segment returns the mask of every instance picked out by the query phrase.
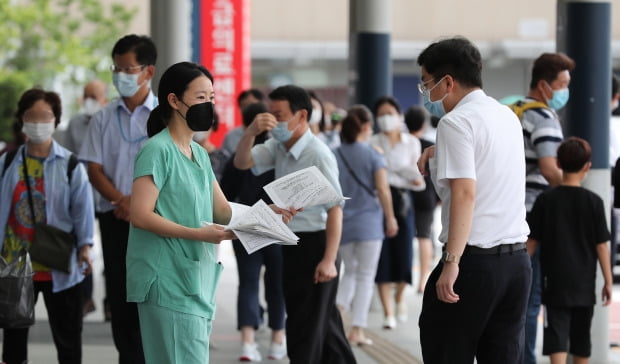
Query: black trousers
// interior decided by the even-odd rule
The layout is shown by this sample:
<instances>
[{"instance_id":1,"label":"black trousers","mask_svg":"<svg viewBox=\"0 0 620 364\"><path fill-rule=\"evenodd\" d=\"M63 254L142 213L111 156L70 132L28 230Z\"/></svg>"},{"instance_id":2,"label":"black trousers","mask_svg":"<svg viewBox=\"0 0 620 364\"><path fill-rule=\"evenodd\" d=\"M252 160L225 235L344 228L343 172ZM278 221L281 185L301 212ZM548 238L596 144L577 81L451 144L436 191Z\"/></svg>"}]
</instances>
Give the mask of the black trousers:
<instances>
[{"instance_id":1,"label":"black trousers","mask_svg":"<svg viewBox=\"0 0 620 364\"><path fill-rule=\"evenodd\" d=\"M126 299L126 257L129 229L129 223L114 216L113 211L102 213L99 217L105 273L106 296L110 306L112 333L114 342L119 354L119 364L141 364L145 362L140 333L139 321L136 303L128 303Z\"/></svg>"},{"instance_id":2,"label":"black trousers","mask_svg":"<svg viewBox=\"0 0 620 364\"><path fill-rule=\"evenodd\" d=\"M435 285L442 271L443 263L439 263L430 276L424 292L423 305L419 321L421 343L424 362L431 364L472 364L475 356L479 364L521 364L523 359L525 316L531 281L531 262L525 250L499 255L464 255L459 265L459 274L453 289L461 298L457 303L446 303L438 300Z\"/></svg>"},{"instance_id":3,"label":"black trousers","mask_svg":"<svg viewBox=\"0 0 620 364\"><path fill-rule=\"evenodd\" d=\"M68 289L56 293L52 293L52 281L47 282L34 282L35 302L38 298L39 292L42 293L54 342L57 350L58 364L80 364L82 360L82 343L81 339L82 329L82 288L80 283ZM27 350L29 328L22 328L18 329L4 329L2 360L7 364L20 364L25 363L28 357L28 348Z\"/></svg>"},{"instance_id":4,"label":"black trousers","mask_svg":"<svg viewBox=\"0 0 620 364\"><path fill-rule=\"evenodd\" d=\"M314 364L319 363L341 364L357 363L344 332L341 316L336 306L335 301L338 285L338 277L326 283L314 284L314 270L323 257L325 249L325 230L317 232L296 233L300 239L297 246L283 246L283 285L287 315L286 326L288 355L291 364L308 363ZM337 258L336 267L340 266L340 257Z\"/></svg>"}]
</instances>

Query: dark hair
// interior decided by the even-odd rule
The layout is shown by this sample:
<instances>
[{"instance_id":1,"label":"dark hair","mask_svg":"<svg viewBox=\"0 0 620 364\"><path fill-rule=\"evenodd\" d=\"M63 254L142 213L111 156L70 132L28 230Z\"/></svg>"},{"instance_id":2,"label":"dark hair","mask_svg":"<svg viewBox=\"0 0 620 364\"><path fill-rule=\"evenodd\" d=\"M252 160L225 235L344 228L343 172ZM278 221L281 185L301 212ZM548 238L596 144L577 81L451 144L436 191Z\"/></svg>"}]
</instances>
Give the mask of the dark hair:
<instances>
[{"instance_id":1,"label":"dark hair","mask_svg":"<svg viewBox=\"0 0 620 364\"><path fill-rule=\"evenodd\" d=\"M237 103L240 108L241 106L241 102L246 98L250 96L251 96L262 102L263 101L265 97L263 93L259 90L255 88L245 90L241 91L237 97Z\"/></svg>"},{"instance_id":2,"label":"dark hair","mask_svg":"<svg viewBox=\"0 0 620 364\"><path fill-rule=\"evenodd\" d=\"M342 125L340 135L341 139L344 143L349 144L356 142L357 138L361 131L363 125L372 121L372 115L369 109L364 105L358 104L350 107L345 118L341 122Z\"/></svg>"},{"instance_id":3,"label":"dark hair","mask_svg":"<svg viewBox=\"0 0 620 364\"><path fill-rule=\"evenodd\" d=\"M310 98L307 91L300 87L293 85L287 85L285 86L281 86L275 89L269 93L269 99L276 101L288 101L291 112L294 113L300 110L305 109L309 118L312 111L312 106Z\"/></svg>"},{"instance_id":4,"label":"dark hair","mask_svg":"<svg viewBox=\"0 0 620 364\"><path fill-rule=\"evenodd\" d=\"M20 127L23 126L23 119L24 113L34 105L38 100L44 100L47 104L51 106L55 119L55 126L58 126L61 120L62 110L61 100L58 94L54 92L45 90L38 88L33 88L24 92L19 99L15 116Z\"/></svg>"},{"instance_id":5,"label":"dark hair","mask_svg":"<svg viewBox=\"0 0 620 364\"><path fill-rule=\"evenodd\" d=\"M212 131L212 132L216 132L219 128L219 121L220 119L219 114L216 109L215 111L214 109L213 116L213 123L211 127L208 129Z\"/></svg>"},{"instance_id":6,"label":"dark hair","mask_svg":"<svg viewBox=\"0 0 620 364\"><path fill-rule=\"evenodd\" d=\"M247 106L242 110L242 118L243 124L246 128L251 124L254 119L258 114L268 112L267 106L262 103L255 103Z\"/></svg>"},{"instance_id":7,"label":"dark hair","mask_svg":"<svg viewBox=\"0 0 620 364\"><path fill-rule=\"evenodd\" d=\"M618 78L613 72L612 74L612 85L611 94L613 98L620 90L619 89L619 83Z\"/></svg>"},{"instance_id":8,"label":"dark hair","mask_svg":"<svg viewBox=\"0 0 620 364\"><path fill-rule=\"evenodd\" d=\"M400 105L397 100L393 97L389 96L383 96L378 98L375 102L373 106L372 112L375 117L377 116L378 110L383 104L389 104L395 108L399 114L401 113L401 109Z\"/></svg>"},{"instance_id":9,"label":"dark hair","mask_svg":"<svg viewBox=\"0 0 620 364\"><path fill-rule=\"evenodd\" d=\"M449 74L457 81L467 87L482 87L482 80L481 76L482 62L480 53L476 46L467 39L463 37L457 37L439 41L431 44L420 54L417 61L418 65L423 66L427 72L437 81L444 76Z\"/></svg>"},{"instance_id":10,"label":"dark hair","mask_svg":"<svg viewBox=\"0 0 620 364\"><path fill-rule=\"evenodd\" d=\"M589 144L586 140L576 137L570 137L560 144L557 151L557 157L558 163L563 172L572 173L579 172L591 158L591 148Z\"/></svg>"},{"instance_id":11,"label":"dark hair","mask_svg":"<svg viewBox=\"0 0 620 364\"><path fill-rule=\"evenodd\" d=\"M310 90L308 90L308 95L309 93L310 98L316 100L319 104L321 108L321 117L319 121L319 129L321 132L325 131L326 123L324 113L324 106L322 101L314 91ZM311 114L309 114L308 119L309 120Z\"/></svg>"},{"instance_id":12,"label":"dark hair","mask_svg":"<svg viewBox=\"0 0 620 364\"><path fill-rule=\"evenodd\" d=\"M187 62L180 62L169 67L162 75L159 83L158 92L158 106L152 110L147 123L147 133L150 138L165 128L172 114L173 110L168 102L168 96L171 92L181 99L189 84L195 79L201 76L205 76L213 83L213 77L209 71L203 66L195 63Z\"/></svg>"},{"instance_id":13,"label":"dark hair","mask_svg":"<svg viewBox=\"0 0 620 364\"><path fill-rule=\"evenodd\" d=\"M559 73L566 70L571 71L575 68L575 62L569 57L562 53L544 53L535 60L532 69L532 76L530 84L530 89L535 89L539 81L543 80L550 83L556 79Z\"/></svg>"},{"instance_id":14,"label":"dark hair","mask_svg":"<svg viewBox=\"0 0 620 364\"><path fill-rule=\"evenodd\" d=\"M19 146L26 143L26 137L24 133L22 131L22 123L18 121L14 121L12 125L13 139L14 144L15 146ZM2 154L1 151L0 154Z\"/></svg>"},{"instance_id":15,"label":"dark hair","mask_svg":"<svg viewBox=\"0 0 620 364\"><path fill-rule=\"evenodd\" d=\"M156 65L157 51L154 42L147 36L139 36L134 34L130 34L119 39L114 46L111 54L112 58L116 55L121 55L132 51L136 56L136 61L142 65Z\"/></svg>"},{"instance_id":16,"label":"dark hair","mask_svg":"<svg viewBox=\"0 0 620 364\"><path fill-rule=\"evenodd\" d=\"M416 132L423 128L424 124L428 117L428 114L425 109L419 106L412 106L405 112L404 119L405 123L407 127L410 132Z\"/></svg>"}]
</instances>

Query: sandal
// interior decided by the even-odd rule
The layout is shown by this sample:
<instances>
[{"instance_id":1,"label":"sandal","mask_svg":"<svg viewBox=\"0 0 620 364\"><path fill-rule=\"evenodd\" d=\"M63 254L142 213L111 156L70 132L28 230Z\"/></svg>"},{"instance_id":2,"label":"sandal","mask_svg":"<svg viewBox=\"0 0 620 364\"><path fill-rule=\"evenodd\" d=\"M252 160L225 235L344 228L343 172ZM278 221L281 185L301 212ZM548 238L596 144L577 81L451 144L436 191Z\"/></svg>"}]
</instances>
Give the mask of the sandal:
<instances>
[{"instance_id":1,"label":"sandal","mask_svg":"<svg viewBox=\"0 0 620 364\"><path fill-rule=\"evenodd\" d=\"M373 345L373 341L369 338L363 337L364 338L357 339L353 339L349 338L349 343L353 346L359 346L359 347L367 345Z\"/></svg>"}]
</instances>

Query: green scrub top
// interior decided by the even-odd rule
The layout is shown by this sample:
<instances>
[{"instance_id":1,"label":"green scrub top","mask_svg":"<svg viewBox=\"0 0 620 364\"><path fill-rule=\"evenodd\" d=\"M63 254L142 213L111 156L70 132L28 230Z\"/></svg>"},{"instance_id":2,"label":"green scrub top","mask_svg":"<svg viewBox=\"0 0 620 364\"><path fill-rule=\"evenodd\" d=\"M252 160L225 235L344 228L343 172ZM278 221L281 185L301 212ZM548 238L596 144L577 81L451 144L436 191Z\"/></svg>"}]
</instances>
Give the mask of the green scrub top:
<instances>
[{"instance_id":1,"label":"green scrub top","mask_svg":"<svg viewBox=\"0 0 620 364\"><path fill-rule=\"evenodd\" d=\"M158 305L173 310L212 319L215 312L215 293L222 267L216 260L215 244L190 240L160 236L152 232L131 226L127 252L127 301ZM213 222L213 186L215 180L207 152L195 142L191 143L193 161L183 155L175 144L166 128L148 141L137 154L134 169L134 179L142 176L151 175L159 192L155 207L155 212L165 218L181 225L194 228L201 226L201 221Z\"/></svg>"}]
</instances>

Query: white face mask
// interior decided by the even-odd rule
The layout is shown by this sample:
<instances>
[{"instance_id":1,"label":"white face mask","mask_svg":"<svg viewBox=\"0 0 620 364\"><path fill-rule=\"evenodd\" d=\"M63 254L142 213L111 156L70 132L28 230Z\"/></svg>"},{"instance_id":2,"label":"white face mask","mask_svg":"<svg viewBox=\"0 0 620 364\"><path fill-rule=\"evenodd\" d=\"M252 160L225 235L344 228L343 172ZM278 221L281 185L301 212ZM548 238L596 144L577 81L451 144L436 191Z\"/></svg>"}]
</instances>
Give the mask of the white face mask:
<instances>
[{"instance_id":1,"label":"white face mask","mask_svg":"<svg viewBox=\"0 0 620 364\"><path fill-rule=\"evenodd\" d=\"M381 116L377 118L377 124L380 130L384 132L390 131L395 129L399 129L400 125L400 115L387 114Z\"/></svg>"},{"instance_id":2,"label":"white face mask","mask_svg":"<svg viewBox=\"0 0 620 364\"><path fill-rule=\"evenodd\" d=\"M84 113L88 115L92 115L99 111L101 108L101 106L97 100L92 98L86 98L83 102L83 109Z\"/></svg>"},{"instance_id":3,"label":"white face mask","mask_svg":"<svg viewBox=\"0 0 620 364\"><path fill-rule=\"evenodd\" d=\"M36 144L40 144L45 142L49 140L54 132L55 128L55 121L50 122L38 123L30 122L24 122L23 124L22 131L27 137L29 141Z\"/></svg>"},{"instance_id":4,"label":"white face mask","mask_svg":"<svg viewBox=\"0 0 620 364\"><path fill-rule=\"evenodd\" d=\"M314 125L312 124L317 124L320 122L321 118L322 111L320 109L314 108L312 111L309 122L309 124Z\"/></svg>"}]
</instances>

